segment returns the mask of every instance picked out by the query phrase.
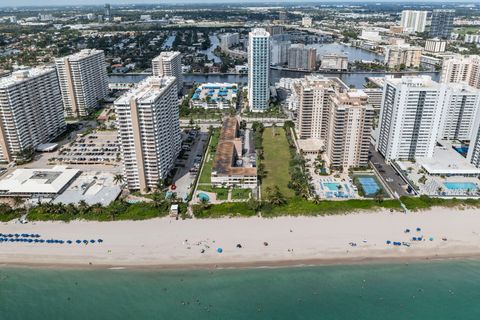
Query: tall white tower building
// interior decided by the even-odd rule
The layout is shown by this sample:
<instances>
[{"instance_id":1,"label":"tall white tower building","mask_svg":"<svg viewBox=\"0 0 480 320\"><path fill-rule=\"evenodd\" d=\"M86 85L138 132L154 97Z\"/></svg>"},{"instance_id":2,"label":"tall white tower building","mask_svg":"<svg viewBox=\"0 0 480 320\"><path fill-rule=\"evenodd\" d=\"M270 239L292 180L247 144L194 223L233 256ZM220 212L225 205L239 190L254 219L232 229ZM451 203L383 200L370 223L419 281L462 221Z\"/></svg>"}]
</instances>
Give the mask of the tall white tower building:
<instances>
[{"instance_id":1,"label":"tall white tower building","mask_svg":"<svg viewBox=\"0 0 480 320\"><path fill-rule=\"evenodd\" d=\"M248 97L250 110L254 112L260 112L264 111L268 108L270 95L269 84L270 52L270 34L265 29L257 28L249 33L248 60Z\"/></svg>"},{"instance_id":2,"label":"tall white tower building","mask_svg":"<svg viewBox=\"0 0 480 320\"><path fill-rule=\"evenodd\" d=\"M63 107L57 75L54 68L35 68L27 70L18 71L7 77L0 78L0 160L7 161L22 160L22 153L31 151L40 144L48 142L62 133L66 126L63 113Z\"/></svg>"},{"instance_id":3,"label":"tall white tower building","mask_svg":"<svg viewBox=\"0 0 480 320\"><path fill-rule=\"evenodd\" d=\"M442 110L442 121L440 127L440 134L439 139L450 140L470 140L473 133L475 121L476 117L480 117L480 90L465 84L452 83L450 84L441 84L440 89L440 97L439 106Z\"/></svg>"},{"instance_id":4,"label":"tall white tower building","mask_svg":"<svg viewBox=\"0 0 480 320\"><path fill-rule=\"evenodd\" d=\"M104 99L108 94L108 83L104 52L102 50L84 49L77 53L61 58L55 59L65 111L65 116L72 117L87 116L94 108L98 107L98 101Z\"/></svg>"},{"instance_id":5,"label":"tall white tower building","mask_svg":"<svg viewBox=\"0 0 480 320\"><path fill-rule=\"evenodd\" d=\"M440 85L427 76L394 78L388 75L385 80L380 119L380 129L377 150L388 160L410 160L420 157L432 157L440 129L442 110L439 105Z\"/></svg>"},{"instance_id":6,"label":"tall white tower building","mask_svg":"<svg viewBox=\"0 0 480 320\"><path fill-rule=\"evenodd\" d=\"M177 105L177 89L175 77L156 77L152 76L139 83L135 88L126 93L114 102L118 125L119 136L123 157L124 173L129 189L144 192L156 187L159 179L165 179L172 168L175 160L180 150L181 141L179 121L179 113Z\"/></svg>"},{"instance_id":7,"label":"tall white tower building","mask_svg":"<svg viewBox=\"0 0 480 320\"><path fill-rule=\"evenodd\" d=\"M404 28L405 32L413 33L416 32L424 32L427 20L427 16L428 12L426 11L404 10L402 13L400 25Z\"/></svg>"},{"instance_id":8,"label":"tall white tower building","mask_svg":"<svg viewBox=\"0 0 480 320\"><path fill-rule=\"evenodd\" d=\"M153 76L161 77L162 76L172 76L176 77L177 81L177 91L181 93L183 86L183 79L181 61L181 53L176 51L167 51L163 52L152 60L152 64Z\"/></svg>"}]
</instances>

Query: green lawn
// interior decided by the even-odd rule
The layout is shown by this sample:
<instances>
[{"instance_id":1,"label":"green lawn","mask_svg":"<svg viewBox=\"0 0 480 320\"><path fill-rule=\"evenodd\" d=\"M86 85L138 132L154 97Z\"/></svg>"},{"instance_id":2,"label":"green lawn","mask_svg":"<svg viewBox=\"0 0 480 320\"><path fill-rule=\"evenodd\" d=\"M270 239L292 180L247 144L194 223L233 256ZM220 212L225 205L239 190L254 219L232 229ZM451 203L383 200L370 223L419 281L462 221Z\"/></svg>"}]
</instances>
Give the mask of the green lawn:
<instances>
[{"instance_id":1,"label":"green lawn","mask_svg":"<svg viewBox=\"0 0 480 320\"><path fill-rule=\"evenodd\" d=\"M216 147L218 144L219 139L220 135L220 130L217 128L213 130L210 144L205 154L205 158L209 156L208 162L206 159L204 162L202 171L199 179L199 183L210 183L211 181L211 174L215 152L211 152L211 146Z\"/></svg>"},{"instance_id":2,"label":"green lawn","mask_svg":"<svg viewBox=\"0 0 480 320\"><path fill-rule=\"evenodd\" d=\"M420 210L428 209L436 206L443 207L471 207L480 208L480 199L455 199L457 198L450 199L434 198L426 196L414 197L405 197L401 197L401 200L409 210L415 211Z\"/></svg>"},{"instance_id":3,"label":"green lawn","mask_svg":"<svg viewBox=\"0 0 480 320\"><path fill-rule=\"evenodd\" d=\"M234 188L232 191L232 198L233 200L244 199L248 199L251 193L251 189L246 189Z\"/></svg>"},{"instance_id":4,"label":"green lawn","mask_svg":"<svg viewBox=\"0 0 480 320\"><path fill-rule=\"evenodd\" d=\"M282 194L287 197L293 197L295 192L287 187L290 180L289 168L290 156L289 145L285 135L284 129L276 127L274 136L272 128L266 128L263 135L264 160L261 161L265 166L266 177L262 180L262 192L265 192L266 187L271 187L278 186Z\"/></svg>"},{"instance_id":5,"label":"green lawn","mask_svg":"<svg viewBox=\"0 0 480 320\"><path fill-rule=\"evenodd\" d=\"M476 26L466 26L468 27L464 27L454 28L454 32L460 34L460 35L471 34L475 34L479 32L480 31L480 27Z\"/></svg>"},{"instance_id":6,"label":"green lawn","mask_svg":"<svg viewBox=\"0 0 480 320\"><path fill-rule=\"evenodd\" d=\"M282 206L278 206L271 208L264 208L262 211L262 216L266 217L283 216L312 216L335 215L349 213L360 210L367 210L392 209L396 211L402 210L397 200L385 200L379 203L373 200L355 200L357 199L342 201L333 201L325 200L320 202L319 204L299 198L293 198L288 200L288 203Z\"/></svg>"},{"instance_id":7,"label":"green lawn","mask_svg":"<svg viewBox=\"0 0 480 320\"><path fill-rule=\"evenodd\" d=\"M199 205L194 205L193 209L195 217L200 218L217 218L231 216L255 216L256 212L250 208L246 202L239 202L235 203L227 202L221 204L211 205L207 208L203 208Z\"/></svg>"}]
</instances>

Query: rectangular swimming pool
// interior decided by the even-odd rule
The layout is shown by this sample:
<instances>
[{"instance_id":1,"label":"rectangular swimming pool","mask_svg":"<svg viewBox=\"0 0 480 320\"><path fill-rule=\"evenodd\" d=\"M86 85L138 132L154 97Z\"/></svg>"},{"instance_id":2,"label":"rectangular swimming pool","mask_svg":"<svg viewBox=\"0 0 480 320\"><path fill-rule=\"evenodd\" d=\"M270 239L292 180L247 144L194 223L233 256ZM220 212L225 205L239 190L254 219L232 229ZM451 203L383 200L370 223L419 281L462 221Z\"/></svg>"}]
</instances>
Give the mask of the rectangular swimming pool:
<instances>
[{"instance_id":1,"label":"rectangular swimming pool","mask_svg":"<svg viewBox=\"0 0 480 320\"><path fill-rule=\"evenodd\" d=\"M450 190L469 190L473 191L477 190L478 187L477 184L476 184L472 182L445 182L443 183L446 188Z\"/></svg>"},{"instance_id":2,"label":"rectangular swimming pool","mask_svg":"<svg viewBox=\"0 0 480 320\"><path fill-rule=\"evenodd\" d=\"M336 191L340 190L338 188L338 186L341 184L334 182L324 182L321 184L325 187L330 191Z\"/></svg>"}]
</instances>

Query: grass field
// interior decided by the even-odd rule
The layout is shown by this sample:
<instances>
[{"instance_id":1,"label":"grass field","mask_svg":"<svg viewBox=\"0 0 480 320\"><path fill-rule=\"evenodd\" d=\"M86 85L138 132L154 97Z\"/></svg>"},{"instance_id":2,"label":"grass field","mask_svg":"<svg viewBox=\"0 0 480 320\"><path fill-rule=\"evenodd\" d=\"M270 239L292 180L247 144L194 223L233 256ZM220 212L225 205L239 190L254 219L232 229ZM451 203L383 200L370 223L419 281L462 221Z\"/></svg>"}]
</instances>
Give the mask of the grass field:
<instances>
[{"instance_id":1,"label":"grass field","mask_svg":"<svg viewBox=\"0 0 480 320\"><path fill-rule=\"evenodd\" d=\"M470 34L475 34L479 32L480 31L480 27L478 26L469 26L467 27L462 27L456 28L455 27L454 32L459 34L461 35Z\"/></svg>"},{"instance_id":2,"label":"grass field","mask_svg":"<svg viewBox=\"0 0 480 320\"><path fill-rule=\"evenodd\" d=\"M232 199L236 200L239 199L248 199L250 194L251 194L251 190L249 189L244 189L234 188L232 191Z\"/></svg>"},{"instance_id":3,"label":"grass field","mask_svg":"<svg viewBox=\"0 0 480 320\"><path fill-rule=\"evenodd\" d=\"M262 192L264 192L267 187L271 187L278 186L282 194L287 197L293 197L295 192L287 187L290 180L289 169L290 156L289 147L285 134L284 128L276 128L274 136L272 128L266 128L263 134L264 159L262 162L265 166L266 177L262 180Z\"/></svg>"},{"instance_id":4,"label":"grass field","mask_svg":"<svg viewBox=\"0 0 480 320\"><path fill-rule=\"evenodd\" d=\"M211 181L211 174L215 152L211 151L212 146L215 147L218 145L219 138L220 136L220 132L218 128L214 129L213 130L210 144L205 154L206 159L203 165L203 168L199 179L199 183L210 183Z\"/></svg>"}]
</instances>

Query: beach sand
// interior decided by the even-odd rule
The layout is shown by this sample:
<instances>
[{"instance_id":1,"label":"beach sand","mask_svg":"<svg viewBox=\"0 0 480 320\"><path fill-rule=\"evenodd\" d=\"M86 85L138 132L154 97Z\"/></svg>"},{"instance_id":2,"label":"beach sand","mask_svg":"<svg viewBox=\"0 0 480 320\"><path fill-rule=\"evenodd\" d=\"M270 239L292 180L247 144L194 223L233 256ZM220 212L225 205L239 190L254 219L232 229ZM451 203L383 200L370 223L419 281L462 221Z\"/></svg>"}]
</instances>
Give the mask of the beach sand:
<instances>
[{"instance_id":1,"label":"beach sand","mask_svg":"<svg viewBox=\"0 0 480 320\"><path fill-rule=\"evenodd\" d=\"M177 220L170 218L155 219L143 221L95 222L36 222L23 225L12 222L0 225L0 233L38 233L45 239L77 240L104 239L103 243L87 244L56 244L0 243L0 264L49 266L151 268L177 268L275 266L311 264L354 263L373 261L392 261L480 256L480 211L476 209L461 210L445 208L437 208L427 211L415 213L366 212L353 214L321 217L284 217L268 219L256 218L244 218L192 220ZM386 240L411 242L411 247L386 245ZM423 235L426 240L419 242L410 241L411 236ZM403 232L407 228L413 231L409 234ZM422 228L421 232L414 231L418 227ZM216 251L222 247L222 254ZM358 244L352 248L351 242Z\"/></svg>"}]
</instances>

